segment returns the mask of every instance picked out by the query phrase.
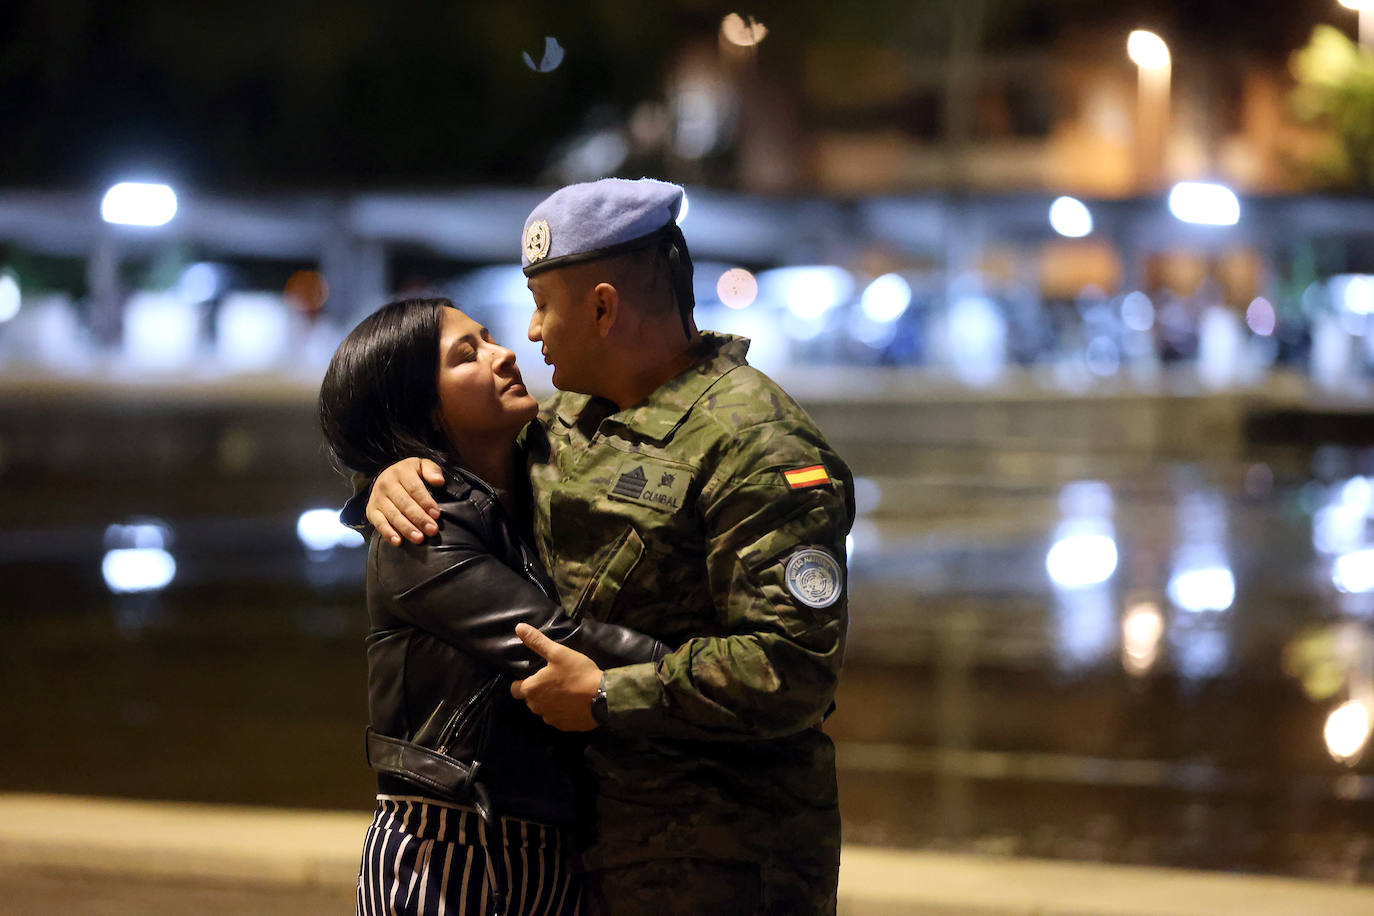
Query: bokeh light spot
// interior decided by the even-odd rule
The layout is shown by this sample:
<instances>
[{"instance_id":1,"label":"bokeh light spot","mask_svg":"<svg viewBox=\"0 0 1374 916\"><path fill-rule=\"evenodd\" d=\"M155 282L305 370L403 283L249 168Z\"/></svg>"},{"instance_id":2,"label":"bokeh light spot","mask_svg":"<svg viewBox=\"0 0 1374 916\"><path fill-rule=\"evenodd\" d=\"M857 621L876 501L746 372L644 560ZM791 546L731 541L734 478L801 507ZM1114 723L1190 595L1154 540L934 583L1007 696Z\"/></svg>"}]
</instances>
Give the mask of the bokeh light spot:
<instances>
[{"instance_id":1,"label":"bokeh light spot","mask_svg":"<svg viewBox=\"0 0 1374 916\"><path fill-rule=\"evenodd\" d=\"M1266 299L1262 297L1256 297L1249 305L1246 312L1246 323L1252 332L1260 336L1272 336L1277 326L1277 317L1273 305Z\"/></svg>"},{"instance_id":2,"label":"bokeh light spot","mask_svg":"<svg viewBox=\"0 0 1374 916\"><path fill-rule=\"evenodd\" d=\"M1052 227L1059 235L1071 238L1083 238L1093 231L1093 221L1091 213L1085 204L1073 197L1061 196L1052 203L1049 213L1049 219Z\"/></svg>"},{"instance_id":3,"label":"bokeh light spot","mask_svg":"<svg viewBox=\"0 0 1374 916\"><path fill-rule=\"evenodd\" d=\"M1341 763L1353 763L1360 755L1369 737L1371 725L1369 710L1360 701L1350 700L1335 709L1328 715L1323 732L1327 749L1332 758Z\"/></svg>"},{"instance_id":4,"label":"bokeh light spot","mask_svg":"<svg viewBox=\"0 0 1374 916\"><path fill-rule=\"evenodd\" d=\"M720 35L729 43L739 47L755 47L766 37L768 30L763 24L750 17L746 18L736 13L731 13L723 17L720 28Z\"/></svg>"},{"instance_id":5,"label":"bokeh light spot","mask_svg":"<svg viewBox=\"0 0 1374 916\"><path fill-rule=\"evenodd\" d=\"M537 72L546 73L553 71L560 65L565 55L564 49L554 36L546 36L542 58L536 63L532 56L527 52L522 52L523 61L528 68Z\"/></svg>"},{"instance_id":6,"label":"bokeh light spot","mask_svg":"<svg viewBox=\"0 0 1374 916\"><path fill-rule=\"evenodd\" d=\"M286 301L305 314L314 315L321 311L329 296L330 290L326 278L318 271L305 269L296 271L286 282L283 295Z\"/></svg>"},{"instance_id":7,"label":"bokeh light spot","mask_svg":"<svg viewBox=\"0 0 1374 916\"><path fill-rule=\"evenodd\" d=\"M115 224L149 227L161 226L169 222L176 214L178 207L177 198L172 188L164 184L133 182L121 182L111 187L102 199L101 214L105 222Z\"/></svg>"},{"instance_id":8,"label":"bokeh light spot","mask_svg":"<svg viewBox=\"0 0 1374 916\"><path fill-rule=\"evenodd\" d=\"M732 309L745 309L754 302L758 294L758 281L751 272L742 268L732 268L722 273L716 285L717 296L723 305Z\"/></svg>"}]
</instances>

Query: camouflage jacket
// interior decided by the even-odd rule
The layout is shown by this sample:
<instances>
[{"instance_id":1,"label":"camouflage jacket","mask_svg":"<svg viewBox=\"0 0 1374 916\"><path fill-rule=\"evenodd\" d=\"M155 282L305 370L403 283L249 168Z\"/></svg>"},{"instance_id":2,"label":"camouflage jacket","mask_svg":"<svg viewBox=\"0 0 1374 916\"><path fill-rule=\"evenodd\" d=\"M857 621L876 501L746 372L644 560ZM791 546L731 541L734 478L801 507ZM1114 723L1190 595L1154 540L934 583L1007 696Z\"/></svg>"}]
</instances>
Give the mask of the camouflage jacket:
<instances>
[{"instance_id":1,"label":"camouflage jacket","mask_svg":"<svg viewBox=\"0 0 1374 916\"><path fill-rule=\"evenodd\" d=\"M606 400L563 392L527 433L538 548L572 614L634 628L679 648L657 662L611 669L606 677L610 722L593 734L587 757L597 784L598 835L585 860L592 869L659 857L692 856L763 861L775 856L831 861L838 857L839 833L833 745L818 727L829 710L841 665L847 622L845 540L853 519L853 477L804 411L771 380L745 363L748 340L707 333L698 363L654 392L644 404L621 412Z\"/></svg>"}]
</instances>

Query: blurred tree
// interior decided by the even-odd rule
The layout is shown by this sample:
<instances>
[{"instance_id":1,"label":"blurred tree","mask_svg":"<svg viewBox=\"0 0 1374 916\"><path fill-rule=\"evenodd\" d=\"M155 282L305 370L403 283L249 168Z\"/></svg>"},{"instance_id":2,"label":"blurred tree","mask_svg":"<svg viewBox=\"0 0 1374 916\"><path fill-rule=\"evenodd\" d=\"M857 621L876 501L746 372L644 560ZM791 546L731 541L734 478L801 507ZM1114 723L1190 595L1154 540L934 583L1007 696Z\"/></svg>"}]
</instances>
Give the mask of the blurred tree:
<instances>
[{"instance_id":1,"label":"blurred tree","mask_svg":"<svg viewBox=\"0 0 1374 916\"><path fill-rule=\"evenodd\" d=\"M1289 98L1296 115L1305 121L1329 124L1338 140L1326 154L1312 162L1316 180L1326 185L1374 191L1374 52L1358 46L1337 29L1327 24L1315 28L1308 44L1292 56L1292 70L1298 84Z\"/></svg>"},{"instance_id":2,"label":"blurred tree","mask_svg":"<svg viewBox=\"0 0 1374 916\"><path fill-rule=\"evenodd\" d=\"M959 75L977 55L1050 45L1065 28L1095 29L1106 38L1147 20L1178 36L1225 34L1227 48L1292 47L1291 30L1310 26L1312 1L1250 0L1245 17L1234 15L1234 0L1123 0L1109 5L1097 0L855 0L756 0L737 8L732 0L585 0L579 3L455 0L208 0L197 4L170 0L8 0L0 9L0 116L5 185L97 186L137 170L204 187L436 185L483 182L526 184L545 174L556 148L582 132L623 123L639 102L661 98L679 53L690 43L712 43L722 16L732 11L757 17L770 31L757 57L757 78L795 89L808 52L824 42L895 48L914 61L953 59L948 118L964 117L970 91ZM525 65L524 54L540 60L548 35L566 51L560 65L544 73ZM636 161L635 167L655 168L666 163Z\"/></svg>"}]
</instances>

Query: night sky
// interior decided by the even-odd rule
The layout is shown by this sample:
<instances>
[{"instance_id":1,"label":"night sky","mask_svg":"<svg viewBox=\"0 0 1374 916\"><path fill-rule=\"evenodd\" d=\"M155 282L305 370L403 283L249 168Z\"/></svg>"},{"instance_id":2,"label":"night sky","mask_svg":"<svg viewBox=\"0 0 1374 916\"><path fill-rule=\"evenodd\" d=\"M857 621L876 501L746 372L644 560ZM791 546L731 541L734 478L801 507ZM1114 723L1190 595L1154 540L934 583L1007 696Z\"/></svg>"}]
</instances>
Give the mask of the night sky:
<instances>
[{"instance_id":1,"label":"night sky","mask_svg":"<svg viewBox=\"0 0 1374 916\"><path fill-rule=\"evenodd\" d=\"M750 8L690 0L668 3L604 0L586 3L379 3L373 0L240 0L230 3L177 3L153 0L9 0L0 32L0 187L94 188L144 171L179 184L221 189L405 187L536 183L558 142L600 123L621 123L639 100L662 98L669 66L684 42L713 40L720 17L731 10L756 17L770 28L755 67L783 85L794 81L804 49L817 38L905 46L914 54L938 53L947 45L952 13L974 0L886 0L841 4L818 0L773 0ZM981 45L993 51L1049 45L1067 30L1097 25L1157 27L1185 53L1188 43L1277 57L1299 46L1317 20L1353 27L1353 15L1329 0L1193 0L1189 3L987 0L981 26ZM567 48L562 65L547 73L527 68L522 53L539 60L547 34Z\"/></svg>"}]
</instances>

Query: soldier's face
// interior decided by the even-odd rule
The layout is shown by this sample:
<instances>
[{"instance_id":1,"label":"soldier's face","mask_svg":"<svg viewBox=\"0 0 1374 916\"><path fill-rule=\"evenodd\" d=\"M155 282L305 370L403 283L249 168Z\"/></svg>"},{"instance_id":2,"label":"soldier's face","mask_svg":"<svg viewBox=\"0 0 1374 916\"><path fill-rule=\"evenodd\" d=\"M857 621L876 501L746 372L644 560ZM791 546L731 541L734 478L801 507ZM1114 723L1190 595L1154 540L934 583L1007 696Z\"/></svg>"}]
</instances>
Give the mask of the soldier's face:
<instances>
[{"instance_id":1,"label":"soldier's face","mask_svg":"<svg viewBox=\"0 0 1374 916\"><path fill-rule=\"evenodd\" d=\"M525 388L513 352L496 344L487 330L458 309L444 308L441 315L437 383L442 427L460 451L463 441L476 436L513 436L537 414L538 402Z\"/></svg>"},{"instance_id":2,"label":"soldier's face","mask_svg":"<svg viewBox=\"0 0 1374 916\"><path fill-rule=\"evenodd\" d=\"M595 308L589 300L590 291L575 271L555 269L529 278L528 285L534 300L534 309L528 331L529 340L540 344L544 361L553 367L553 383L558 389L597 395L599 336L595 321Z\"/></svg>"}]
</instances>

